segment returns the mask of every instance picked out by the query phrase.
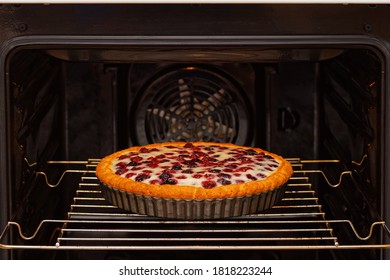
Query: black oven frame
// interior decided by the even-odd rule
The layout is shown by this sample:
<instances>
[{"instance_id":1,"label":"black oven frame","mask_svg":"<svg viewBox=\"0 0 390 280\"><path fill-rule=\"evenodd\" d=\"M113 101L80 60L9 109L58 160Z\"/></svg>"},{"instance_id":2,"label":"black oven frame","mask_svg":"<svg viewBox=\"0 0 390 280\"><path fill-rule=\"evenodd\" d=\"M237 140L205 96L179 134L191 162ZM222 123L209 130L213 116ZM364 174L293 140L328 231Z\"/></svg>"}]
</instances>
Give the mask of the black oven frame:
<instances>
[{"instance_id":1,"label":"black oven frame","mask_svg":"<svg viewBox=\"0 0 390 280\"><path fill-rule=\"evenodd\" d=\"M0 25L5 27L1 37L1 59L0 76L7 77L9 55L18 49L92 48L96 50L104 48L120 49L122 45L134 48L152 47L153 51L161 49L180 47L189 52L197 48L224 48L239 49L243 46L253 49L259 47L264 48L282 46L282 49L307 47L314 48L328 46L332 48L353 47L363 46L379 54L384 66L384 86L381 93L383 97L383 127L380 149L384 151L380 164L381 169L381 214L386 217L386 224L390 223L389 211L390 199L389 190L385 189L390 183L390 176L385 172L390 163L390 141L387 140L389 132L386 128L390 116L387 112L390 105L388 95L390 91L390 32L386 27L389 23L384 20L390 9L387 5L331 5L327 6L307 5L127 5L1 5L0 12L4 17ZM7 164L10 159L10 148L7 143L11 142L7 127L9 99L6 95L2 94L0 125L2 132L0 136L1 150L0 172L1 186L8 186L12 181L12 173ZM4 225L9 221L11 205L2 202L1 209L0 224ZM1 187L0 196L10 201L11 194L9 189ZM3 93L10 91L4 78L0 81L0 88ZM279 52L279 59L295 59L289 53ZM174 62L181 62L180 58L169 56L161 58ZM196 20L202 23L202 28L191 23ZM384 250L384 258L389 259L389 250ZM59 21L69 23L61 25L49 23ZM237 59L226 56L222 59L235 61ZM302 16L296 18L293 14L297 10ZM389 237L384 237L385 243L390 244ZM117 22L111 19L117 14ZM229 19L225 15L234 15ZM44 14L45 21L40 20Z\"/></svg>"}]
</instances>

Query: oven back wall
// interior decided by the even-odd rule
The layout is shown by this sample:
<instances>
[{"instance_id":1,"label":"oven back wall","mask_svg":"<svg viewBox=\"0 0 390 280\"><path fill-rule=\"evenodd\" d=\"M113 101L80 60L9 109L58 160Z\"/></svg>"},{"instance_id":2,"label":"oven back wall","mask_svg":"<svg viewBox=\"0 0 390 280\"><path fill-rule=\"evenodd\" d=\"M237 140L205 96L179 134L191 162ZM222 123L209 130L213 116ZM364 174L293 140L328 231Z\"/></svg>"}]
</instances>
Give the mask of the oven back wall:
<instances>
[{"instance_id":1,"label":"oven back wall","mask_svg":"<svg viewBox=\"0 0 390 280\"><path fill-rule=\"evenodd\" d=\"M63 96L65 132L65 158L70 159L81 160L91 158L97 158L110 153L117 148L117 138L124 138L117 129L118 109L117 98L117 68L110 68L98 63L63 63L63 79L64 89Z\"/></svg>"}]
</instances>

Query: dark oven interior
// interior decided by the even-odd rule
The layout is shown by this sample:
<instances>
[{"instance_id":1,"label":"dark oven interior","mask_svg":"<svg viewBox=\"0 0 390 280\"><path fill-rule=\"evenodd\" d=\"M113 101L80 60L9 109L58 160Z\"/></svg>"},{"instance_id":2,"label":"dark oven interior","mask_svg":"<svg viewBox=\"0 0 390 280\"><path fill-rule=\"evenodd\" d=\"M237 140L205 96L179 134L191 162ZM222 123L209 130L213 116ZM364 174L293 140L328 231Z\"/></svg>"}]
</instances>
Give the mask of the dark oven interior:
<instances>
[{"instance_id":1,"label":"dark oven interior","mask_svg":"<svg viewBox=\"0 0 390 280\"><path fill-rule=\"evenodd\" d=\"M390 190L386 168L388 164L388 114L390 42L388 7L371 5L334 6L286 5L162 5L26 5L0 5L2 23L0 152L1 160L0 195L1 257L18 259L43 258L253 258L389 259ZM266 213L223 221L172 221L133 215L108 206L97 189L94 167L100 158L119 149L156 142L197 140L223 142L260 147L282 155L292 162L295 170L294 177L289 183L289 193L279 206ZM298 19L294 16L298 10L303 15Z\"/></svg>"}]
</instances>

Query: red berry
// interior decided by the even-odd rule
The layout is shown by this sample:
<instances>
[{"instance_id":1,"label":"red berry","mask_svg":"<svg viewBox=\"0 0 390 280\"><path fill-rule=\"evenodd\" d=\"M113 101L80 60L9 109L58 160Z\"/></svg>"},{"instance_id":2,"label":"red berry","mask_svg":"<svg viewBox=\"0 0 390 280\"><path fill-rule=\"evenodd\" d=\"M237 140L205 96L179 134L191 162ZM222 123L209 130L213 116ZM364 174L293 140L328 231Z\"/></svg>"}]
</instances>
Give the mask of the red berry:
<instances>
[{"instance_id":1,"label":"red berry","mask_svg":"<svg viewBox=\"0 0 390 280\"><path fill-rule=\"evenodd\" d=\"M128 165L124 162L120 162L116 164L116 168L119 169L125 169L127 166Z\"/></svg>"},{"instance_id":2,"label":"red berry","mask_svg":"<svg viewBox=\"0 0 390 280\"><path fill-rule=\"evenodd\" d=\"M198 166L195 162L194 160L191 160L187 162L187 167L190 168L196 168Z\"/></svg>"},{"instance_id":3,"label":"red berry","mask_svg":"<svg viewBox=\"0 0 390 280\"><path fill-rule=\"evenodd\" d=\"M149 153L150 151L150 150L144 147L142 147L139 151L139 152L144 153Z\"/></svg>"},{"instance_id":4,"label":"red berry","mask_svg":"<svg viewBox=\"0 0 390 280\"><path fill-rule=\"evenodd\" d=\"M160 174L159 178L162 180L166 180L172 177L172 175L166 172L164 172Z\"/></svg>"},{"instance_id":5,"label":"red berry","mask_svg":"<svg viewBox=\"0 0 390 280\"><path fill-rule=\"evenodd\" d=\"M170 178L168 179L163 181L163 185L164 184L174 185L177 184L177 180L172 178Z\"/></svg>"},{"instance_id":6,"label":"red berry","mask_svg":"<svg viewBox=\"0 0 390 280\"><path fill-rule=\"evenodd\" d=\"M210 189L216 187L216 183L213 181L207 180L209 181L202 181L202 186L207 189Z\"/></svg>"},{"instance_id":7,"label":"red berry","mask_svg":"<svg viewBox=\"0 0 390 280\"><path fill-rule=\"evenodd\" d=\"M139 162L143 159L141 157L137 156L133 157L131 159L132 162Z\"/></svg>"},{"instance_id":8,"label":"red berry","mask_svg":"<svg viewBox=\"0 0 390 280\"><path fill-rule=\"evenodd\" d=\"M131 172L129 174L128 172L125 176L126 178L130 178L134 176L136 174Z\"/></svg>"},{"instance_id":9,"label":"red berry","mask_svg":"<svg viewBox=\"0 0 390 280\"><path fill-rule=\"evenodd\" d=\"M124 174L126 171L126 169L119 169L117 170L116 170L115 174L120 175Z\"/></svg>"},{"instance_id":10,"label":"red berry","mask_svg":"<svg viewBox=\"0 0 390 280\"><path fill-rule=\"evenodd\" d=\"M217 175L220 177L225 178L231 178L231 175L226 173L221 173Z\"/></svg>"},{"instance_id":11,"label":"red berry","mask_svg":"<svg viewBox=\"0 0 390 280\"><path fill-rule=\"evenodd\" d=\"M176 164L172 166L172 170L181 170L182 169L180 164Z\"/></svg>"},{"instance_id":12,"label":"red berry","mask_svg":"<svg viewBox=\"0 0 390 280\"><path fill-rule=\"evenodd\" d=\"M221 179L217 181L219 182L223 185L227 185L231 184L231 181L229 180Z\"/></svg>"},{"instance_id":13,"label":"red berry","mask_svg":"<svg viewBox=\"0 0 390 280\"><path fill-rule=\"evenodd\" d=\"M161 180L154 179L156 180L151 180L150 183L153 184L161 184Z\"/></svg>"},{"instance_id":14,"label":"red berry","mask_svg":"<svg viewBox=\"0 0 390 280\"><path fill-rule=\"evenodd\" d=\"M258 179L257 178L250 174L247 174L246 177L251 180L253 181Z\"/></svg>"},{"instance_id":15,"label":"red berry","mask_svg":"<svg viewBox=\"0 0 390 280\"><path fill-rule=\"evenodd\" d=\"M117 159L122 160L130 157L130 155L127 154L119 156L119 158Z\"/></svg>"},{"instance_id":16,"label":"red berry","mask_svg":"<svg viewBox=\"0 0 390 280\"><path fill-rule=\"evenodd\" d=\"M186 143L184 146L184 148L192 148L195 146L191 143Z\"/></svg>"},{"instance_id":17,"label":"red berry","mask_svg":"<svg viewBox=\"0 0 390 280\"><path fill-rule=\"evenodd\" d=\"M138 167L134 166L136 167L132 167L131 170L135 170L133 171L144 169L142 167Z\"/></svg>"},{"instance_id":18,"label":"red berry","mask_svg":"<svg viewBox=\"0 0 390 280\"><path fill-rule=\"evenodd\" d=\"M150 178L150 176L146 174L143 173L139 175L135 178L135 181L140 182L144 181L146 179Z\"/></svg>"}]
</instances>

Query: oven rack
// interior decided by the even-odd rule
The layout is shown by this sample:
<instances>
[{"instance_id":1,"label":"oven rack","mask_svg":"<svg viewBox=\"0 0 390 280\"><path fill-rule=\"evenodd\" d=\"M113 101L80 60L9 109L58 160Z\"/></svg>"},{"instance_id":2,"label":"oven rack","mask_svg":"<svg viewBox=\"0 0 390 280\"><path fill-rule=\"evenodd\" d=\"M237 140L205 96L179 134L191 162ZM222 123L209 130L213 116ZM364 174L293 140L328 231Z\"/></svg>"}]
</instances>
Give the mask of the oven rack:
<instances>
[{"instance_id":1,"label":"oven rack","mask_svg":"<svg viewBox=\"0 0 390 280\"><path fill-rule=\"evenodd\" d=\"M367 244L363 242L371 238L374 230L380 230L381 234L390 236L390 230L384 221L372 222L368 235L360 234L350 220L331 220L327 219L313 187L314 182L309 174L321 174L330 187L340 187L345 176L352 175L350 171L340 173L338 182L332 183L321 169L308 169L303 167L325 163L338 163L338 160L302 160L298 158L289 159L294 168L294 174L287 184L285 195L280 203L264 213L218 220L171 220L129 213L109 204L102 195L99 182L95 175L95 168L100 159L92 159L85 161L52 161L47 164L85 165L83 169L67 169L55 183L50 183L45 172L36 172L37 176L44 176L47 187L59 187L64 177L71 173L79 174L80 178L74 198L66 219L49 219L41 221L32 235L26 237L20 224L10 220L0 235L0 249L100 250L294 250L327 249L369 249L390 248L390 244ZM57 236L51 244L30 244L48 224L56 227ZM336 235L333 228L337 224L345 224L356 238L355 244L343 244ZM8 244L4 242L13 230L25 244Z\"/></svg>"}]
</instances>

